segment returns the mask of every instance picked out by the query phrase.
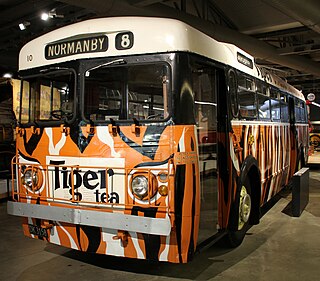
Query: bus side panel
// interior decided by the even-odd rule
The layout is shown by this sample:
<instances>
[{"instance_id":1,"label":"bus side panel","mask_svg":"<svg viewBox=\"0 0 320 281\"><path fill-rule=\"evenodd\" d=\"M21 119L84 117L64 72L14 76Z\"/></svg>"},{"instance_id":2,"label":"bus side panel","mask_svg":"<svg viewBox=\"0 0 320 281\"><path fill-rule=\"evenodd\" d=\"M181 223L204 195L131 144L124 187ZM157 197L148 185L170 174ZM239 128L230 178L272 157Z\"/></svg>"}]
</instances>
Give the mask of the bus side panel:
<instances>
[{"instance_id":1,"label":"bus side panel","mask_svg":"<svg viewBox=\"0 0 320 281\"><path fill-rule=\"evenodd\" d=\"M290 133L290 128L289 124L266 123L261 125L233 121L234 141L234 145L239 153L236 155L239 163L238 172L240 172L241 166L244 160L251 154L257 161L259 166L261 177L261 198L260 203L261 205L265 203L269 200L280 190L282 186L287 184L292 175L292 170L293 161L294 163L297 155L293 155L291 149L293 140Z\"/></svg>"}]
</instances>

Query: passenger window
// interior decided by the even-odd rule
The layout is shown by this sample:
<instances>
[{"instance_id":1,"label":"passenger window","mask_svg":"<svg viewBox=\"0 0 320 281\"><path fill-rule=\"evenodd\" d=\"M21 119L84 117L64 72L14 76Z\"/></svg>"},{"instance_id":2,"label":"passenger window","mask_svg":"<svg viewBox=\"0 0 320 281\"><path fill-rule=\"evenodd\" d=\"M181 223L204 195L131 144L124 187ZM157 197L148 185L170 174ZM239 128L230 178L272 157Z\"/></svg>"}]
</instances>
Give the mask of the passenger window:
<instances>
[{"instance_id":1,"label":"passenger window","mask_svg":"<svg viewBox=\"0 0 320 281\"><path fill-rule=\"evenodd\" d=\"M270 101L269 97L261 94L257 94L258 101L258 105L259 119L261 119L265 120L266 119L270 119Z\"/></svg>"},{"instance_id":2,"label":"passenger window","mask_svg":"<svg viewBox=\"0 0 320 281\"><path fill-rule=\"evenodd\" d=\"M272 120L276 121L281 120L281 108L280 97L280 93L278 89L272 88L271 87L270 91L271 113L271 116Z\"/></svg>"},{"instance_id":3,"label":"passenger window","mask_svg":"<svg viewBox=\"0 0 320 281\"><path fill-rule=\"evenodd\" d=\"M256 83L257 98L258 110L259 119L262 120L269 120L271 115L270 112L270 105L269 92L267 86L263 81L257 80Z\"/></svg>"},{"instance_id":4,"label":"passenger window","mask_svg":"<svg viewBox=\"0 0 320 281\"><path fill-rule=\"evenodd\" d=\"M305 106L303 102L299 100L296 100L295 103L295 118L297 122L305 122L306 120Z\"/></svg>"},{"instance_id":5,"label":"passenger window","mask_svg":"<svg viewBox=\"0 0 320 281\"><path fill-rule=\"evenodd\" d=\"M238 82L238 92L239 108L241 117L253 119L257 117L257 110L256 97L255 92L254 81L244 76L239 75Z\"/></svg>"},{"instance_id":6,"label":"passenger window","mask_svg":"<svg viewBox=\"0 0 320 281\"><path fill-rule=\"evenodd\" d=\"M281 105L279 100L276 99L272 99L270 100L271 104L271 112L272 120L275 120L276 121L281 119Z\"/></svg>"},{"instance_id":7,"label":"passenger window","mask_svg":"<svg viewBox=\"0 0 320 281\"><path fill-rule=\"evenodd\" d=\"M281 120L284 122L289 122L289 111L287 99L287 95L285 93L281 93L280 95L281 109Z\"/></svg>"}]
</instances>

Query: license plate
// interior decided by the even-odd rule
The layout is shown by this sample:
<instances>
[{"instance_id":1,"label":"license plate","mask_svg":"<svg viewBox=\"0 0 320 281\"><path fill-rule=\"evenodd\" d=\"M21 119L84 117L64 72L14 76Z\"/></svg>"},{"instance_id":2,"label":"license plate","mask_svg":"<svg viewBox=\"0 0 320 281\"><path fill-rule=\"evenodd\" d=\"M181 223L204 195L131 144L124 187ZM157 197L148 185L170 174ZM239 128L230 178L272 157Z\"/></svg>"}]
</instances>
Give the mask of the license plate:
<instances>
[{"instance_id":1,"label":"license plate","mask_svg":"<svg viewBox=\"0 0 320 281\"><path fill-rule=\"evenodd\" d=\"M40 237L44 237L47 238L48 236L47 229L43 228L42 227L29 224L28 227L29 225L29 230L30 234L36 235Z\"/></svg>"}]
</instances>

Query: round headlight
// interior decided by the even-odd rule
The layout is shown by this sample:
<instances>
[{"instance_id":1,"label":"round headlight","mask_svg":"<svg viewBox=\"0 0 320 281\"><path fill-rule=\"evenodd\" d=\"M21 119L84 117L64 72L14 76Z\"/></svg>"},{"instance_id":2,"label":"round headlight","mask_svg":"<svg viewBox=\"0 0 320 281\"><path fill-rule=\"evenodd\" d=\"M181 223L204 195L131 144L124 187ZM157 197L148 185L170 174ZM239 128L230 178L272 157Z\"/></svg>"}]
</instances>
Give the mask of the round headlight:
<instances>
[{"instance_id":1,"label":"round headlight","mask_svg":"<svg viewBox=\"0 0 320 281\"><path fill-rule=\"evenodd\" d=\"M132 190L133 194L141 199L145 197L148 193L148 180L145 176L141 175L134 177L131 183Z\"/></svg>"},{"instance_id":2,"label":"round headlight","mask_svg":"<svg viewBox=\"0 0 320 281\"><path fill-rule=\"evenodd\" d=\"M38 188L39 179L37 170L35 169L27 169L24 174L23 178L23 182L27 187L32 188L32 187L37 190Z\"/></svg>"}]
</instances>

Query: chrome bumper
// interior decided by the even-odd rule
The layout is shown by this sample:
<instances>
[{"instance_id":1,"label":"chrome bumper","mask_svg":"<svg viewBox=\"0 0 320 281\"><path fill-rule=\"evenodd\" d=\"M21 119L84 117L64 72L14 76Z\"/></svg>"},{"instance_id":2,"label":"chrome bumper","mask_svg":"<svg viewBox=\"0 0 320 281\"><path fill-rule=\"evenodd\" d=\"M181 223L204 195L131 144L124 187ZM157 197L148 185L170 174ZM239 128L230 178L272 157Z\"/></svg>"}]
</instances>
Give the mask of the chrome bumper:
<instances>
[{"instance_id":1,"label":"chrome bumper","mask_svg":"<svg viewBox=\"0 0 320 281\"><path fill-rule=\"evenodd\" d=\"M7 208L8 214L18 216L35 218L63 222L67 223L100 227L118 230L149 234L168 236L171 230L171 224L169 218L157 218L143 217L118 213L114 213L98 211L87 210L41 205L8 201Z\"/></svg>"}]
</instances>

